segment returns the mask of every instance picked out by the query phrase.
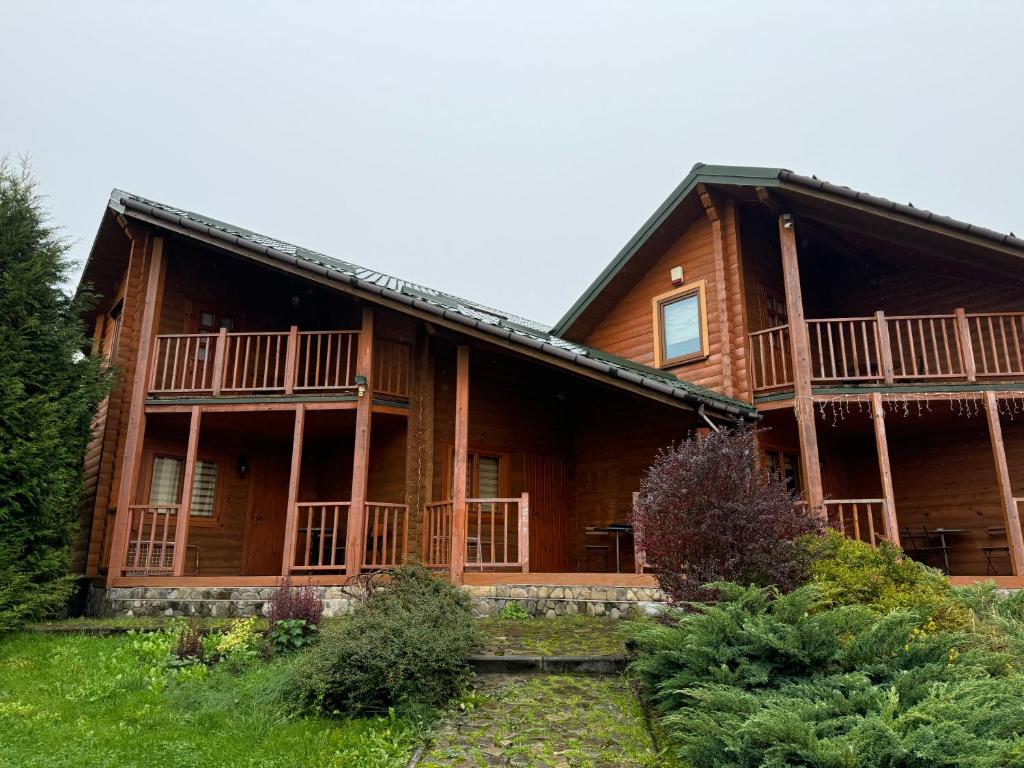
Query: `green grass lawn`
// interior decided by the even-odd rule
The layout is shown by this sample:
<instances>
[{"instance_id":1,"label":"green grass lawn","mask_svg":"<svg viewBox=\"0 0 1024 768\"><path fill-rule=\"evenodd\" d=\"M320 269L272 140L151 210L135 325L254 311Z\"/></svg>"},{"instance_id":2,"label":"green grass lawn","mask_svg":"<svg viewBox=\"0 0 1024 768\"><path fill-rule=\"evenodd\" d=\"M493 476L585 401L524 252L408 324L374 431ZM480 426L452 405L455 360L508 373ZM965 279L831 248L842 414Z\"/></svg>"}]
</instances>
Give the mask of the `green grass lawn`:
<instances>
[{"instance_id":1,"label":"green grass lawn","mask_svg":"<svg viewBox=\"0 0 1024 768\"><path fill-rule=\"evenodd\" d=\"M274 685L281 677L279 663L262 664L238 674L215 668L203 679L152 683L141 668L127 664L118 650L132 639L126 636L25 634L0 639L0 767L69 766L88 768L103 766L157 766L161 768L221 766L300 767L362 766L386 768L404 766L420 736L418 726L398 718L333 721L290 717L284 707L275 704Z\"/></svg>"}]
</instances>

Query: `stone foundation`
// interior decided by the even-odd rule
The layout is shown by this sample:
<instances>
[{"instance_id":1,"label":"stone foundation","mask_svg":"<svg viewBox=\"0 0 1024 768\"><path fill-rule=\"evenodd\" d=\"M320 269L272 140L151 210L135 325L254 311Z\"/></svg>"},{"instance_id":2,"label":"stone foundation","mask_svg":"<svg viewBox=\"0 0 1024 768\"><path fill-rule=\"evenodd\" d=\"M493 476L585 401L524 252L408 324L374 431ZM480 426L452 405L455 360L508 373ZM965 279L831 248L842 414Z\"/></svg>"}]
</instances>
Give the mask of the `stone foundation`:
<instances>
[{"instance_id":1,"label":"stone foundation","mask_svg":"<svg viewBox=\"0 0 1024 768\"><path fill-rule=\"evenodd\" d=\"M660 589L629 587L514 585L464 586L470 596L475 614L481 617L496 617L508 604L520 604L530 616L551 618L566 615L603 616L614 618L626 618L655 615L665 607L665 595ZM122 617L179 616L209 618L236 618L265 615L267 602L275 587L206 588L202 587L120 587L108 589L93 587L89 600L89 614L95 616ZM318 587L326 617L338 616L351 609L354 599L340 587Z\"/></svg>"},{"instance_id":2,"label":"stone foundation","mask_svg":"<svg viewBox=\"0 0 1024 768\"><path fill-rule=\"evenodd\" d=\"M474 612L481 617L497 617L508 604L520 604L530 616L552 618L565 615L604 616L611 618L631 618L656 615L666 607L666 595L658 588L624 587L512 585L468 586L464 588L471 596Z\"/></svg>"}]
</instances>

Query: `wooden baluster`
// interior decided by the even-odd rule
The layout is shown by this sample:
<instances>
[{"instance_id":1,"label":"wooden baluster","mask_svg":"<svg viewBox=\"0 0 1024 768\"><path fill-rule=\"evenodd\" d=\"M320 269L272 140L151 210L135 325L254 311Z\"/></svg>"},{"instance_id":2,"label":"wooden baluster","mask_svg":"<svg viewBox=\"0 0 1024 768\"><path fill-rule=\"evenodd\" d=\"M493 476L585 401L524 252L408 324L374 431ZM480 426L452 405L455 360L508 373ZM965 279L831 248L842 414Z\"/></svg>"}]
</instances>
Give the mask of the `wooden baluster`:
<instances>
[{"instance_id":1,"label":"wooden baluster","mask_svg":"<svg viewBox=\"0 0 1024 768\"><path fill-rule=\"evenodd\" d=\"M1021 320L1022 326L1022 330L1024 330L1024 314L1018 317L1010 315L1010 325L1012 332L1013 344L1013 348L1015 352L1017 363L1017 367L1013 373L1024 374L1024 360L1022 360L1022 350L1021 343L1017 328L1017 319Z\"/></svg>"},{"instance_id":2,"label":"wooden baluster","mask_svg":"<svg viewBox=\"0 0 1024 768\"><path fill-rule=\"evenodd\" d=\"M870 543L873 549L877 547L877 543L875 539L874 512L874 504L869 503L865 505L868 520L869 536Z\"/></svg>"},{"instance_id":3,"label":"wooden baluster","mask_svg":"<svg viewBox=\"0 0 1024 768\"><path fill-rule=\"evenodd\" d=\"M776 356L774 346L774 334L769 332L768 336L771 373L771 386L775 386L777 383L775 358ZM763 350L762 351L762 368L764 367Z\"/></svg>"},{"instance_id":4,"label":"wooden baluster","mask_svg":"<svg viewBox=\"0 0 1024 768\"><path fill-rule=\"evenodd\" d=\"M1007 335L1004 323L1004 318L1001 314L998 319L1001 340L1002 344L1003 356L1002 360L1004 364L1001 366L1000 373L1006 374L1012 371L1012 365L1010 361L1010 354L1008 344Z\"/></svg>"},{"instance_id":5,"label":"wooden baluster","mask_svg":"<svg viewBox=\"0 0 1024 768\"><path fill-rule=\"evenodd\" d=\"M819 378L825 378L825 361L821 333L821 323L814 323L817 342L819 367Z\"/></svg>"},{"instance_id":6,"label":"wooden baluster","mask_svg":"<svg viewBox=\"0 0 1024 768\"><path fill-rule=\"evenodd\" d=\"M862 321L849 321L848 327L853 358L853 377L860 377L860 360L856 330L858 325L863 326Z\"/></svg>"},{"instance_id":7,"label":"wooden baluster","mask_svg":"<svg viewBox=\"0 0 1024 768\"><path fill-rule=\"evenodd\" d=\"M860 528L859 513L858 505L854 502L851 506L851 511L854 529L854 537L857 541L861 540Z\"/></svg>"},{"instance_id":8,"label":"wooden baluster","mask_svg":"<svg viewBox=\"0 0 1024 768\"><path fill-rule=\"evenodd\" d=\"M177 382L178 364L180 341L180 337L174 337L174 352L172 364L171 390L175 390Z\"/></svg>"},{"instance_id":9,"label":"wooden baluster","mask_svg":"<svg viewBox=\"0 0 1024 768\"><path fill-rule=\"evenodd\" d=\"M875 334L876 354L880 370L879 371L885 383L890 384L894 381L893 359L887 319L883 311L877 311L875 315Z\"/></svg>"},{"instance_id":10,"label":"wooden baluster","mask_svg":"<svg viewBox=\"0 0 1024 768\"><path fill-rule=\"evenodd\" d=\"M848 373L847 354L844 329L841 321L835 323L839 338L840 350L840 360L843 373L842 378L849 378Z\"/></svg>"},{"instance_id":11,"label":"wooden baluster","mask_svg":"<svg viewBox=\"0 0 1024 768\"><path fill-rule=\"evenodd\" d=\"M521 569L523 573L529 573L529 503L529 494L525 492L521 496L519 507L519 511L520 519L518 528L519 530L519 557L521 565Z\"/></svg>"},{"instance_id":12,"label":"wooden baluster","mask_svg":"<svg viewBox=\"0 0 1024 768\"><path fill-rule=\"evenodd\" d=\"M168 364L171 345L171 339L163 339L164 347L164 360L161 372L161 382L160 389L166 389L167 384Z\"/></svg>"},{"instance_id":13,"label":"wooden baluster","mask_svg":"<svg viewBox=\"0 0 1024 768\"><path fill-rule=\"evenodd\" d=\"M503 529L504 549L503 560L505 563L509 562L508 553L509 534L508 513L509 506L506 502L503 506Z\"/></svg>"},{"instance_id":14,"label":"wooden baluster","mask_svg":"<svg viewBox=\"0 0 1024 768\"><path fill-rule=\"evenodd\" d=\"M306 533L304 559L303 565L308 566L310 563L310 559L312 539L312 506L306 506Z\"/></svg>"},{"instance_id":15,"label":"wooden baluster","mask_svg":"<svg viewBox=\"0 0 1024 768\"><path fill-rule=\"evenodd\" d=\"M954 365L951 354L951 350L949 342L947 323L947 318L943 318L940 323L940 328L943 340L943 347L945 355L947 373L953 375L960 373Z\"/></svg>"}]
</instances>

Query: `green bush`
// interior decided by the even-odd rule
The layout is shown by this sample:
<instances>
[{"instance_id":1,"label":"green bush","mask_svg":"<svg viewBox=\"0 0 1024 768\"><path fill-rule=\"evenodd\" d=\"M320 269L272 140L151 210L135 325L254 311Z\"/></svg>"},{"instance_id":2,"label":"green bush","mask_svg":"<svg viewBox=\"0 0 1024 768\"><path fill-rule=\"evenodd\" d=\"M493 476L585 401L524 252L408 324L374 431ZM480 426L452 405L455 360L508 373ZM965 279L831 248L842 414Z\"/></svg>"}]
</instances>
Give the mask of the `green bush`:
<instances>
[{"instance_id":1,"label":"green bush","mask_svg":"<svg viewBox=\"0 0 1024 768\"><path fill-rule=\"evenodd\" d=\"M316 712L334 714L384 712L397 705L440 706L459 693L469 678L468 658L481 639L465 593L417 566L406 566L394 572L386 588L376 591L366 602L321 635L320 642L305 656L307 663L296 665L295 688L305 707Z\"/></svg>"},{"instance_id":2,"label":"green bush","mask_svg":"<svg viewBox=\"0 0 1024 768\"><path fill-rule=\"evenodd\" d=\"M319 628L304 619L294 619L283 619L276 622L268 633L268 637L272 651L276 654L284 654L299 650L313 644Z\"/></svg>"},{"instance_id":3,"label":"green bush","mask_svg":"<svg viewBox=\"0 0 1024 768\"><path fill-rule=\"evenodd\" d=\"M782 596L776 591L716 584L721 603L697 607L696 612L675 615L671 625L647 628L638 639L640 656L633 666L662 714L662 723L683 763L698 768L734 766L816 766L842 768L885 766L973 766L977 768L1024 766L1024 679L1016 673L1014 655L998 649L983 635L960 631L931 631L928 619L916 611L896 610L882 614L873 605L833 605L813 584ZM1001 609L1012 614L1018 607L1014 602Z\"/></svg>"},{"instance_id":4,"label":"green bush","mask_svg":"<svg viewBox=\"0 0 1024 768\"><path fill-rule=\"evenodd\" d=\"M526 609L518 602L508 602L501 610L499 614L499 618L506 620L522 620L529 619L530 615Z\"/></svg>"},{"instance_id":5,"label":"green bush","mask_svg":"<svg viewBox=\"0 0 1024 768\"><path fill-rule=\"evenodd\" d=\"M908 610L920 613L947 629L963 626L967 616L963 606L957 602L947 577L939 571L912 560L900 549L884 542L874 549L866 543L845 538L837 532L831 531L823 536L809 537L803 542L812 563L810 583L815 584L825 601L839 605L865 605L882 614L895 610Z\"/></svg>"}]
</instances>

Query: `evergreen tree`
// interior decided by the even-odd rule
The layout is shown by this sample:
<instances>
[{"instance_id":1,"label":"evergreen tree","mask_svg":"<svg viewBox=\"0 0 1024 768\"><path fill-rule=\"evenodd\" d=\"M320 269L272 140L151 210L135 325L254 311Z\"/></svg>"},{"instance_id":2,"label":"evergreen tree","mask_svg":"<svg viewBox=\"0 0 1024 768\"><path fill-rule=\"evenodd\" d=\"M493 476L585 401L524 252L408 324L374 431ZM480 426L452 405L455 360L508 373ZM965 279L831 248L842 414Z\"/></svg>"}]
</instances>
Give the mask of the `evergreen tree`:
<instances>
[{"instance_id":1,"label":"evergreen tree","mask_svg":"<svg viewBox=\"0 0 1024 768\"><path fill-rule=\"evenodd\" d=\"M0 632L24 622L57 614L64 609L74 583L69 571L69 546L76 530L76 506L81 493L82 463L95 407L105 390L106 380L97 361L81 355L87 343L80 314L91 297L85 291L73 299L61 289L69 276L68 243L49 222L26 162L16 167L0 158Z\"/></svg>"}]
</instances>

